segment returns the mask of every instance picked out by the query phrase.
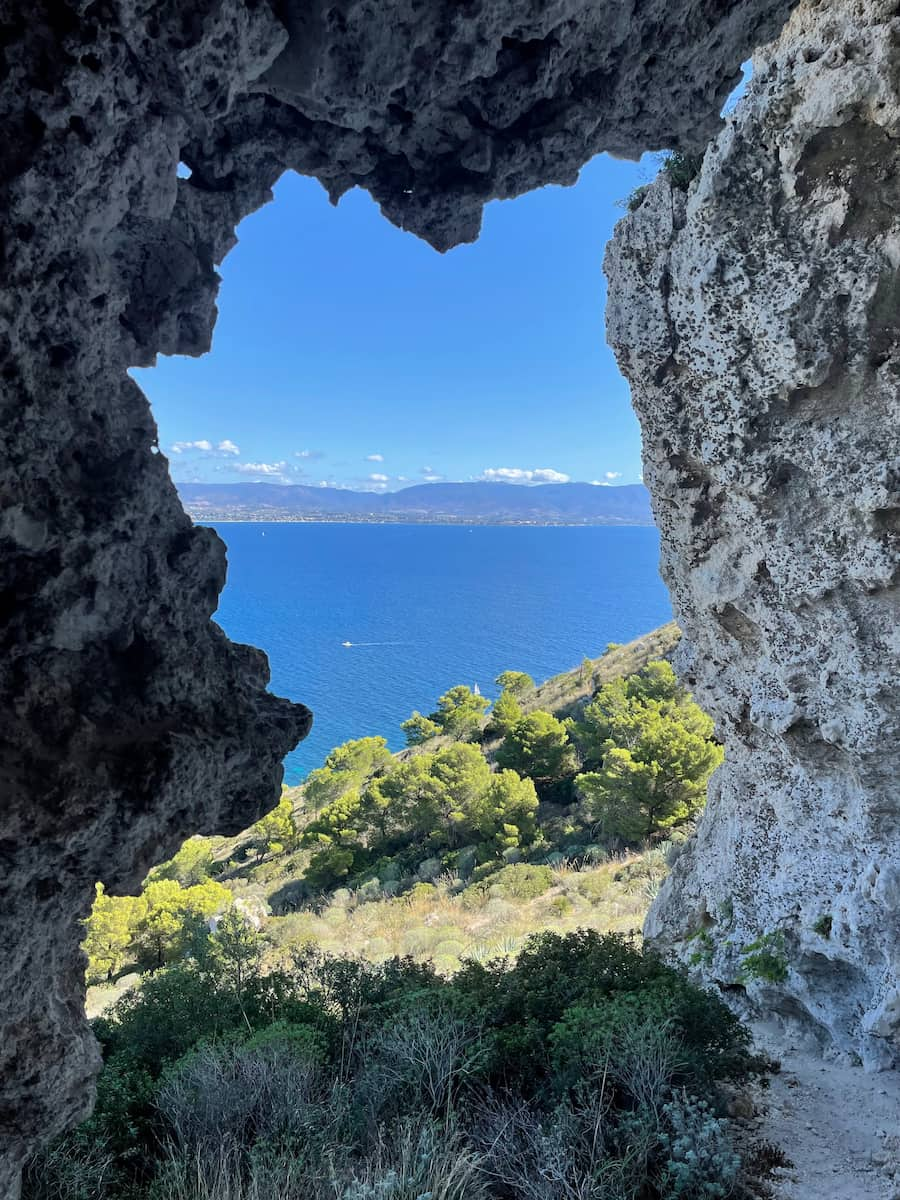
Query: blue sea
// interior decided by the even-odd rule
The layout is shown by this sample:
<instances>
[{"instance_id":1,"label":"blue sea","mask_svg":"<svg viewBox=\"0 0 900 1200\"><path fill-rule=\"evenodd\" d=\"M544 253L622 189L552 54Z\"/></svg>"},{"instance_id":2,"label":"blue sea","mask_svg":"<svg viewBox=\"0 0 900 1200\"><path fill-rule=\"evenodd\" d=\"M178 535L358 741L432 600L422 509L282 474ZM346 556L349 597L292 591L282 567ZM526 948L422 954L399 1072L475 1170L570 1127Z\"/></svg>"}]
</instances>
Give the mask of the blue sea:
<instances>
[{"instance_id":1,"label":"blue sea","mask_svg":"<svg viewBox=\"0 0 900 1200\"><path fill-rule=\"evenodd\" d=\"M498 694L493 680L504 669L524 670L540 681L600 654L610 641L626 642L672 619L668 595L658 575L658 535L655 529L634 527L542 527L343 524L228 524L215 526L228 546L228 578L216 618L231 638L261 647L269 654L274 692L305 702L316 715L311 735L286 759L286 781L295 783L320 764L331 748L348 739L381 733L394 750L405 744L399 725L413 710L432 711L440 694L455 684L479 685L486 697Z\"/></svg>"}]
</instances>

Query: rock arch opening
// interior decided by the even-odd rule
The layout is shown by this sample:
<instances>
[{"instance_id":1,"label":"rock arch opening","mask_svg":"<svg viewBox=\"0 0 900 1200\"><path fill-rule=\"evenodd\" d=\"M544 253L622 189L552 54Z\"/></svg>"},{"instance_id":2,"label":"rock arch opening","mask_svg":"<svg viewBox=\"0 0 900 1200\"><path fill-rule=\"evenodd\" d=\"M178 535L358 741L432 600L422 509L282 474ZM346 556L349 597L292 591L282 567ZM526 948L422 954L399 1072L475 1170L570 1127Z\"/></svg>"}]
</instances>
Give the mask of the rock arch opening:
<instances>
[{"instance_id":1,"label":"rock arch opening","mask_svg":"<svg viewBox=\"0 0 900 1200\"><path fill-rule=\"evenodd\" d=\"M0 333L4 453L2 694L10 700L2 735L2 882L4 1040L0 1049L0 1190L12 1195L27 1147L84 1113L97 1060L81 1014L80 922L99 874L125 890L193 828L237 828L275 800L283 755L309 727L309 712L269 696L264 657L227 641L208 621L223 581L222 545L186 519L162 462L146 400L125 371L162 353L203 353L215 319L216 272L241 218L264 202L285 168L316 176L335 197L357 184L369 190L390 220L442 249L476 237L484 201L567 180L598 150L628 155L659 144L697 151L718 133L718 113L747 52L775 37L793 6L786 0L750 0L724 7L652 3L625 15L620 4L486 4L298 5L220 0L190 11L69 3L7 8L0 31L3 72L4 325ZM727 733L731 758L695 853L669 885L650 930L671 946L695 909L718 898L712 865L731 864L740 930L780 922L804 932L828 902L835 932L823 947L801 932L803 955L838 956L869 989L865 1010L851 1019L838 989L830 1000L832 1034L878 1065L893 1056L897 1036L896 807L890 746L896 739L896 473L895 284L898 265L893 140L897 135L896 13L887 0L806 2L760 61L750 103L714 144L690 193L655 184L609 252L615 292L609 327L643 422L667 576L691 644L682 666ZM820 778L809 767L809 739L838 747L846 766ZM813 481L785 496L783 462L801 467ZM728 629L760 629L760 654Z\"/></svg>"}]
</instances>

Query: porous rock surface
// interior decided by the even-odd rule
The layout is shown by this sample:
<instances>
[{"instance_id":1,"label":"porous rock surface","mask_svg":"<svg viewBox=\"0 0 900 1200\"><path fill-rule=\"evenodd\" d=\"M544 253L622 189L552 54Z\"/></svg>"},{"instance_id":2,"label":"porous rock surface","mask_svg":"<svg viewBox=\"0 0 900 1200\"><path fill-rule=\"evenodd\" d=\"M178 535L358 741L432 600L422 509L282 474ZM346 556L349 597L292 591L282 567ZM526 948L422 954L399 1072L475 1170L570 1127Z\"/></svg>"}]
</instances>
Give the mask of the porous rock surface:
<instances>
[{"instance_id":1,"label":"porous rock surface","mask_svg":"<svg viewBox=\"0 0 900 1200\"><path fill-rule=\"evenodd\" d=\"M0 347L2 478L0 525L0 681L5 706L0 735L0 919L4 952L0 965L0 1195L14 1195L21 1160L35 1140L65 1128L89 1109L97 1056L82 1015L81 927L98 877L113 891L134 889L145 870L193 830L234 831L276 799L282 756L308 729L309 712L268 695L264 655L229 643L210 619L224 578L224 548L212 532L192 528L176 499L146 400L125 370L153 362L157 352L196 354L207 350L215 315L216 265L233 244L237 221L269 198L271 186L286 167L318 176L334 198L356 183L368 187L391 220L443 248L476 236L483 202L549 182L572 182L585 159L602 148L629 155L657 145L698 146L715 130L719 106L749 48L778 31L790 0L739 0L735 3L598 0L337 0L333 3L253 0L40 0L27 4L0 2L0 189L3 210ZM191 179L176 179L179 159L191 167Z\"/></svg>"},{"instance_id":2,"label":"porous rock surface","mask_svg":"<svg viewBox=\"0 0 900 1200\"><path fill-rule=\"evenodd\" d=\"M698 832L655 902L645 931L659 947L682 956L737 999L803 1022L871 1067L888 1066L900 1051L900 735L898 545L900 538L900 274L900 20L896 4L883 0L801 3L778 41L758 54L748 94L712 145L686 194L663 175L640 197L608 248L608 335L631 386L644 434L645 471L662 537L663 570L685 638L680 665L699 701L713 713L727 749Z\"/></svg>"}]
</instances>

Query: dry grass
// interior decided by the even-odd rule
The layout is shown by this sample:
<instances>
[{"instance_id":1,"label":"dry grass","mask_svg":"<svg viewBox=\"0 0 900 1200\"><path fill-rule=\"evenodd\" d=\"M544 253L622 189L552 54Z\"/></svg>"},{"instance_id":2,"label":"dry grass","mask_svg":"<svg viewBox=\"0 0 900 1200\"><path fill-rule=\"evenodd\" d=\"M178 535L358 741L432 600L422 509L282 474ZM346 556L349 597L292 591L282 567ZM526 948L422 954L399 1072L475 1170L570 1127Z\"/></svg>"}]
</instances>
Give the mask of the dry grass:
<instances>
[{"instance_id":1,"label":"dry grass","mask_svg":"<svg viewBox=\"0 0 900 1200\"><path fill-rule=\"evenodd\" d=\"M329 954L359 955L375 963L399 955L432 962L442 974L454 973L463 958L488 959L516 954L528 936L547 929L562 934L583 928L638 935L653 893L643 882L644 868L658 881L665 871L659 850L643 855L633 854L581 869L571 864L555 868L553 886L539 898L526 901L493 896L489 887L481 898L451 879L442 880L431 890L417 889L415 895L361 901L350 891L341 888L324 908L292 913L268 920L265 930L272 943L272 963L287 959L295 947L312 942Z\"/></svg>"},{"instance_id":2,"label":"dry grass","mask_svg":"<svg viewBox=\"0 0 900 1200\"><path fill-rule=\"evenodd\" d=\"M651 661L672 658L681 636L681 631L675 622L671 622L627 644L616 646L599 657L590 660L592 665L589 672L581 665L548 680L522 699L523 711L546 710L560 718L572 715L592 694L597 688L617 678L626 677L640 670Z\"/></svg>"}]
</instances>

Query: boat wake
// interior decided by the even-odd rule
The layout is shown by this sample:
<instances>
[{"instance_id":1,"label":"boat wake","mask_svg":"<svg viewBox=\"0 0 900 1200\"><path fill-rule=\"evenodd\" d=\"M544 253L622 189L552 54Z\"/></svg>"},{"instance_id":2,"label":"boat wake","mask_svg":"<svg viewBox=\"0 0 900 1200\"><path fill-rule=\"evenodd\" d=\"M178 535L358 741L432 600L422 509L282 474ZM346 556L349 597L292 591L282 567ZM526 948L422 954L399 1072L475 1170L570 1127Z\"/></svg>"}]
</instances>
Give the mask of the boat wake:
<instances>
[{"instance_id":1,"label":"boat wake","mask_svg":"<svg viewBox=\"0 0 900 1200\"><path fill-rule=\"evenodd\" d=\"M399 646L412 644L407 641L389 641L353 642L344 640L341 646L356 648L390 646Z\"/></svg>"}]
</instances>

